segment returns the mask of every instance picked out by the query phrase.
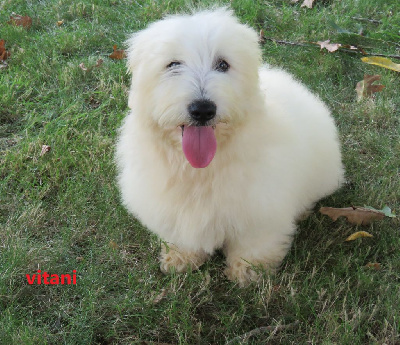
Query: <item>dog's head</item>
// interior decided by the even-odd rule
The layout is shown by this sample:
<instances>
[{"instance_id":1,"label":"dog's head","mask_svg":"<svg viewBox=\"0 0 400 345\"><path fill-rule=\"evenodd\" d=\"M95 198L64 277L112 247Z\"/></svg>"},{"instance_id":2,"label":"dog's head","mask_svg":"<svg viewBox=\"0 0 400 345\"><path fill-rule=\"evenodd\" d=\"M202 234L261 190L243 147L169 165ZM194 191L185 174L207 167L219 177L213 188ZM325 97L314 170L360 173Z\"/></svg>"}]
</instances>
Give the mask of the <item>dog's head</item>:
<instances>
[{"instance_id":1,"label":"dog's head","mask_svg":"<svg viewBox=\"0 0 400 345\"><path fill-rule=\"evenodd\" d=\"M133 35L128 41L128 67L133 76L129 100L129 106L136 111L136 116L144 116L146 121L150 121L161 130L169 131L178 129L182 130L182 150L193 167L206 167L214 157L217 143L215 132L219 125L223 124L234 127L241 123L247 116L253 97L259 93L258 74L261 58L257 34L249 27L240 23L227 8L212 11L204 11L192 15L172 16L152 24L148 28Z\"/></svg>"}]
</instances>

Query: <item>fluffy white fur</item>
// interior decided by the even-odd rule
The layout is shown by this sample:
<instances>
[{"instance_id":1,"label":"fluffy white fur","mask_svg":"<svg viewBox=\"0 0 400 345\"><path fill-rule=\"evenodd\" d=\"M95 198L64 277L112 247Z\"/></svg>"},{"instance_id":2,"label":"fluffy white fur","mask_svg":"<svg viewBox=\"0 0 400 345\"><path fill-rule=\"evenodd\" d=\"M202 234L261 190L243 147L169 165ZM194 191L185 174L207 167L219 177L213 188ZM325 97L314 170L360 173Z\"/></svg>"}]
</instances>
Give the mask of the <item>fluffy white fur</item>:
<instances>
[{"instance_id":1,"label":"fluffy white fur","mask_svg":"<svg viewBox=\"0 0 400 345\"><path fill-rule=\"evenodd\" d=\"M168 245L161 252L161 269L167 273L173 268L180 273L190 267L196 270L217 248L223 248L227 263L226 276L242 284L258 279L258 274L251 268L257 265L269 270L277 267L288 251L295 228L295 220L312 207L317 200L335 191L344 179L337 133L334 123L326 106L306 88L284 71L261 65L261 55L256 32L246 25L241 25L228 9L197 12L193 15L172 16L152 24L146 29L133 35L129 41L128 67L133 76L129 99L130 112L121 127L116 156L119 173L118 179L123 201L128 210L152 231L160 236ZM179 126L191 124L187 106L195 99L210 99L217 105L217 116L213 121L217 143L216 155L208 167L196 170L189 164L182 151L182 130ZM225 74L215 70L215 62L222 58L229 62L230 68ZM172 61L181 61L181 65L171 70L165 67Z\"/></svg>"}]
</instances>

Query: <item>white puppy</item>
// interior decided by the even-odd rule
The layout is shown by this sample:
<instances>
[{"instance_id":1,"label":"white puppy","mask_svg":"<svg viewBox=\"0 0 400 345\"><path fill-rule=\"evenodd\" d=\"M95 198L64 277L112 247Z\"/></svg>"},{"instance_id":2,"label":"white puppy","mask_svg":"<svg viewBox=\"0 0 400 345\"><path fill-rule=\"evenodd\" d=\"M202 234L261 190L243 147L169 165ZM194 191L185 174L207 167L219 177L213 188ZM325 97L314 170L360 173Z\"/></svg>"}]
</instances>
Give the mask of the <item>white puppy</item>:
<instances>
[{"instance_id":1,"label":"white puppy","mask_svg":"<svg viewBox=\"0 0 400 345\"><path fill-rule=\"evenodd\" d=\"M161 271L196 269L218 248L223 248L227 261L226 276L243 284L258 279L257 266L270 270L277 267L288 251L295 229L295 220L312 207L317 200L335 191L343 181L343 171L336 127L327 108L320 100L287 73L261 65L261 55L256 32L246 25L241 25L228 9L198 12L193 15L172 16L152 24L146 29L133 35L129 41L128 65L133 77L129 98L130 111L121 128L116 157L119 173L118 181L125 207L147 227L162 238L164 242L161 259Z\"/></svg>"}]
</instances>

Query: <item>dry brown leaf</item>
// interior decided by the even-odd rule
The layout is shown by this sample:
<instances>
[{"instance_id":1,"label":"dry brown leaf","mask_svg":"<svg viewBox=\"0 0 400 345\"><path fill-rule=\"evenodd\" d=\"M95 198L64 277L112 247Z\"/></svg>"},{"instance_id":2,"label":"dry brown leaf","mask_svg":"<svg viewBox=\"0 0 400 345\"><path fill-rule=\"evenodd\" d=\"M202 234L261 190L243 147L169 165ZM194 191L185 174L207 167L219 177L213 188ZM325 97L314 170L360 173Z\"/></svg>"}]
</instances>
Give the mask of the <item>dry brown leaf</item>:
<instances>
[{"instance_id":1,"label":"dry brown leaf","mask_svg":"<svg viewBox=\"0 0 400 345\"><path fill-rule=\"evenodd\" d=\"M165 289L163 288L160 293L161 294L159 294L154 298L153 303L154 304L158 304L167 294L167 289Z\"/></svg>"},{"instance_id":2,"label":"dry brown leaf","mask_svg":"<svg viewBox=\"0 0 400 345\"><path fill-rule=\"evenodd\" d=\"M320 213L328 216L334 221L335 221L342 216L346 217L348 221L352 224L359 225L366 225L370 224L373 220L382 220L386 215L382 212L361 207L356 206L356 207L341 208L323 207L320 208Z\"/></svg>"},{"instance_id":3,"label":"dry brown leaf","mask_svg":"<svg viewBox=\"0 0 400 345\"><path fill-rule=\"evenodd\" d=\"M282 286L280 285L274 285L272 288L273 292L277 292L281 290L282 288Z\"/></svg>"},{"instance_id":4,"label":"dry brown leaf","mask_svg":"<svg viewBox=\"0 0 400 345\"><path fill-rule=\"evenodd\" d=\"M330 40L325 40L327 41L318 41L317 44L320 45L321 50L324 49L328 50L329 52L333 52L339 49L342 45L338 43L330 43Z\"/></svg>"},{"instance_id":5,"label":"dry brown leaf","mask_svg":"<svg viewBox=\"0 0 400 345\"><path fill-rule=\"evenodd\" d=\"M49 152L51 149L51 147L47 145L42 145L42 147L41 151L40 156L42 156Z\"/></svg>"},{"instance_id":6,"label":"dry brown leaf","mask_svg":"<svg viewBox=\"0 0 400 345\"><path fill-rule=\"evenodd\" d=\"M64 24L64 20L61 20L57 21L57 26L60 26Z\"/></svg>"},{"instance_id":7,"label":"dry brown leaf","mask_svg":"<svg viewBox=\"0 0 400 345\"><path fill-rule=\"evenodd\" d=\"M111 240L110 239L109 246L109 247L115 250L118 249L118 245L115 241Z\"/></svg>"},{"instance_id":8,"label":"dry brown leaf","mask_svg":"<svg viewBox=\"0 0 400 345\"><path fill-rule=\"evenodd\" d=\"M372 237L374 236L369 233L364 231L360 231L355 233L347 237L345 241L353 241L359 238L368 237Z\"/></svg>"},{"instance_id":9,"label":"dry brown leaf","mask_svg":"<svg viewBox=\"0 0 400 345\"><path fill-rule=\"evenodd\" d=\"M368 97L372 97L374 93L382 91L385 86L383 85L372 85L375 81L380 80L381 76L379 75L365 75L363 80L358 82L356 86L357 97L357 101L361 101L363 98Z\"/></svg>"},{"instance_id":10,"label":"dry brown leaf","mask_svg":"<svg viewBox=\"0 0 400 345\"><path fill-rule=\"evenodd\" d=\"M101 104L102 103L98 100L92 95L91 95L89 99L89 105L90 105L92 109L97 109Z\"/></svg>"},{"instance_id":11,"label":"dry brown leaf","mask_svg":"<svg viewBox=\"0 0 400 345\"><path fill-rule=\"evenodd\" d=\"M100 60L97 60L96 65L93 66L96 67L96 68L101 66L103 63L103 59L98 59Z\"/></svg>"},{"instance_id":12,"label":"dry brown leaf","mask_svg":"<svg viewBox=\"0 0 400 345\"><path fill-rule=\"evenodd\" d=\"M79 66L82 70L86 72L86 71L90 72L92 69L97 68L101 66L103 62L103 59L98 59L100 60L97 60L96 64L89 67L86 67L84 63L79 64Z\"/></svg>"},{"instance_id":13,"label":"dry brown leaf","mask_svg":"<svg viewBox=\"0 0 400 345\"><path fill-rule=\"evenodd\" d=\"M13 14L10 17L10 21L9 19L8 24L16 25L17 26L21 26L27 29L29 29L32 25L32 18L31 18L28 16L23 16L15 14Z\"/></svg>"},{"instance_id":14,"label":"dry brown leaf","mask_svg":"<svg viewBox=\"0 0 400 345\"><path fill-rule=\"evenodd\" d=\"M0 62L3 61L5 61L11 54L5 48L5 41L6 40L2 39L0 41Z\"/></svg>"},{"instance_id":15,"label":"dry brown leaf","mask_svg":"<svg viewBox=\"0 0 400 345\"><path fill-rule=\"evenodd\" d=\"M365 267L370 268L372 268L376 270L380 270L381 268L381 267L380 263L373 263L369 262L369 263L365 265Z\"/></svg>"},{"instance_id":16,"label":"dry brown leaf","mask_svg":"<svg viewBox=\"0 0 400 345\"><path fill-rule=\"evenodd\" d=\"M117 50L117 45L114 45L113 48L113 53L109 55L110 58L115 59L124 59L126 56L126 54L124 50Z\"/></svg>"},{"instance_id":17,"label":"dry brown leaf","mask_svg":"<svg viewBox=\"0 0 400 345\"><path fill-rule=\"evenodd\" d=\"M265 41L265 34L263 29L261 29L259 33L259 41L260 43L264 43Z\"/></svg>"}]
</instances>

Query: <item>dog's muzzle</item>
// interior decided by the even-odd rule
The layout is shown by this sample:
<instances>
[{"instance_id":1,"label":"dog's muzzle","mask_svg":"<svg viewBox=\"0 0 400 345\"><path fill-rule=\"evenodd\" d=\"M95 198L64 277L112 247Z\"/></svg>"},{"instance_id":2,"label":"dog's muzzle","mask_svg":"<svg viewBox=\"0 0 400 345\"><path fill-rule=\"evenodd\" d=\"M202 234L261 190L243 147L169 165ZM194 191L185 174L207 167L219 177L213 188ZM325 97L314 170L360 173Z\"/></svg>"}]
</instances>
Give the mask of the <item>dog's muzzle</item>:
<instances>
[{"instance_id":1,"label":"dog's muzzle","mask_svg":"<svg viewBox=\"0 0 400 345\"><path fill-rule=\"evenodd\" d=\"M208 121L212 120L216 115L216 110L217 108L215 103L209 100L203 99L198 99L200 100L196 100L189 104L188 109L191 118L195 121L197 126L201 126L205 125Z\"/></svg>"}]
</instances>

